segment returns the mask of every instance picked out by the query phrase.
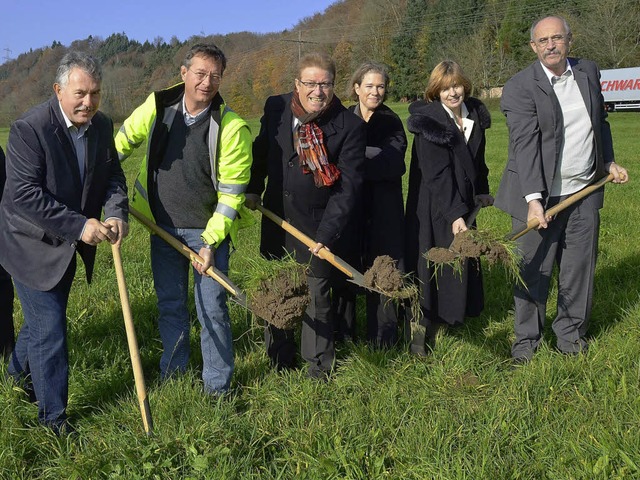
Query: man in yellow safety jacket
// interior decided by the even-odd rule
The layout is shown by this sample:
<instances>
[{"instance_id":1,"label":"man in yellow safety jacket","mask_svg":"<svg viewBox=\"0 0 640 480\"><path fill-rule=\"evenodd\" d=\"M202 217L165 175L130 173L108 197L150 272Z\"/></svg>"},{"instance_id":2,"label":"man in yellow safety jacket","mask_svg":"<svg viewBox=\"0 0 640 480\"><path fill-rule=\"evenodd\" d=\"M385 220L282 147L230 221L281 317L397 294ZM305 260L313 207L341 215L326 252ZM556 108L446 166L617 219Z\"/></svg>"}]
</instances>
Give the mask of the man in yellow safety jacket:
<instances>
[{"instance_id":1,"label":"man in yellow safety jacket","mask_svg":"<svg viewBox=\"0 0 640 480\"><path fill-rule=\"evenodd\" d=\"M147 152L134 185L132 207L197 252L204 260L203 264L193 263L195 304L201 328L204 388L207 393L221 394L229 389L234 363L231 330L224 288L204 272L212 265L224 273L228 271L230 244L234 242L240 222L251 220L250 213L243 207L246 187L250 178L252 136L246 122L226 106L218 91L226 64L224 53L213 44L195 44L187 53L180 69L183 83L154 93L125 120L114 141L122 161L147 140ZM156 235L151 235L151 260L159 312L158 324L163 346L160 368L162 379L185 370L189 359L189 316L187 308L189 261Z\"/></svg>"}]
</instances>

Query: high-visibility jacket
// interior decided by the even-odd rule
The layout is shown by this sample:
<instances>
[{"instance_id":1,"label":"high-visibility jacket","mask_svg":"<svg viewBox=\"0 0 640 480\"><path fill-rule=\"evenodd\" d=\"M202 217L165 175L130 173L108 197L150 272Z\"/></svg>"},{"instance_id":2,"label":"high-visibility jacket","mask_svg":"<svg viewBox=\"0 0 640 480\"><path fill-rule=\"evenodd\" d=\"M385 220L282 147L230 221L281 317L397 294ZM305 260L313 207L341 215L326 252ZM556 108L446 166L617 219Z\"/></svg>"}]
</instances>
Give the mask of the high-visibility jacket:
<instances>
[{"instance_id":1,"label":"high-visibility jacket","mask_svg":"<svg viewBox=\"0 0 640 480\"><path fill-rule=\"evenodd\" d=\"M245 191L250 178L250 169L252 161L252 137L247 123L224 104L221 96L217 93L211 104L208 144L213 186L217 193L217 205L202 234L202 239L208 244L216 247L229 235L235 245L238 228L253 222L253 218L244 205ZM125 120L115 137L115 142L121 162L146 140L147 151L134 184L131 205L154 223L155 221L149 201L149 193L155 189L154 175L150 175L162 161L170 129L176 114L180 107L185 88L184 82L167 89L155 92Z\"/></svg>"}]
</instances>

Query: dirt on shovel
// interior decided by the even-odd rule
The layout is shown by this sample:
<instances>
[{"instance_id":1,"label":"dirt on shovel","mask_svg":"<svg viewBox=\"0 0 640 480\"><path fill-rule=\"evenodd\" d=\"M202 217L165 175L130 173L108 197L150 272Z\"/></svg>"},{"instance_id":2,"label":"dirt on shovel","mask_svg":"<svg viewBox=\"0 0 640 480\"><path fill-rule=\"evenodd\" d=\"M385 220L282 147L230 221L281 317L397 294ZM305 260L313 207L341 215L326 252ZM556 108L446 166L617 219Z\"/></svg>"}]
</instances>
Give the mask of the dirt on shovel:
<instances>
[{"instance_id":1,"label":"dirt on shovel","mask_svg":"<svg viewBox=\"0 0 640 480\"><path fill-rule=\"evenodd\" d=\"M384 293L388 297L395 299L409 298L415 295L415 286L407 283L405 280L405 276L397 267L397 262L388 255L385 255L376 257L372 265L364 274L364 279L365 287L372 288Z\"/></svg>"},{"instance_id":2,"label":"dirt on shovel","mask_svg":"<svg viewBox=\"0 0 640 480\"><path fill-rule=\"evenodd\" d=\"M497 263L510 264L514 259L503 243L490 238L477 230L469 229L456 235L450 247L446 248L435 247L428 250L426 257L428 261L434 264L448 264L452 263L458 259L486 257L488 264L492 265Z\"/></svg>"},{"instance_id":3,"label":"dirt on shovel","mask_svg":"<svg viewBox=\"0 0 640 480\"><path fill-rule=\"evenodd\" d=\"M300 321L310 300L305 267L300 265L298 270L293 274L289 269L272 278L261 280L255 291L250 295L250 303L252 311L258 316L270 324L281 329L293 329Z\"/></svg>"}]
</instances>

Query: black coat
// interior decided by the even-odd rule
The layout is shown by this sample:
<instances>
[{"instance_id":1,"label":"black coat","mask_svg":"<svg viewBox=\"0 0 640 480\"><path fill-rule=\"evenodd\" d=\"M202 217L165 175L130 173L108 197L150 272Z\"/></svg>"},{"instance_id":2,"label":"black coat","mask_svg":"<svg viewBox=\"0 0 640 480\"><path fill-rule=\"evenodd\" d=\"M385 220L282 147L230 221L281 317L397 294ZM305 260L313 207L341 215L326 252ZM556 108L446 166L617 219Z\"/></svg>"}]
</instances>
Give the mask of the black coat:
<instances>
[{"instance_id":1,"label":"black coat","mask_svg":"<svg viewBox=\"0 0 640 480\"><path fill-rule=\"evenodd\" d=\"M489 193L488 180L488 171L485 161L485 129L490 127L490 115L485 106L477 99L469 98L464 100L474 124L468 143L440 102L416 101L409 108L408 130L415 134L409 176L409 186L406 209L406 269L416 273L421 283L421 305L426 316L430 319L451 324L461 324L465 316L478 316L483 308L483 292L480 265L476 260L467 261L461 277L446 267L436 281L432 276L433 272L422 255L433 247L447 248L453 240L452 223L460 217L466 218L473 209L475 195Z\"/></svg>"},{"instance_id":2,"label":"black coat","mask_svg":"<svg viewBox=\"0 0 640 480\"><path fill-rule=\"evenodd\" d=\"M323 132L329 162L336 164L341 173L340 179L330 187L315 187L312 174L303 174L293 143L293 115L291 109L291 93L268 98L265 104L260 131L253 144L253 162L250 181L247 192L261 195L264 190L263 201L264 206L283 218L311 238L331 248L339 238L355 207L356 199L361 193L366 140L365 123L350 112L338 101L316 121ZM267 218L262 218L260 251L264 256L279 258L286 252L292 252L299 263L311 263L312 276L327 278L333 267L327 262L311 255L306 246ZM266 176L268 180L265 189Z\"/></svg>"},{"instance_id":3,"label":"black coat","mask_svg":"<svg viewBox=\"0 0 640 480\"><path fill-rule=\"evenodd\" d=\"M346 258L353 259L354 266L364 269L369 268L377 256L388 255L397 260L399 267L403 269L404 245L404 204L402 186L402 177L406 171L405 157L407 142L405 131L401 120L390 108L383 104L376 109L367 123L367 150L365 163L363 192L357 207L358 214L354 216L346 234L341 240L336 252L341 256L344 249ZM354 112L356 106L352 105L349 110Z\"/></svg>"}]
</instances>

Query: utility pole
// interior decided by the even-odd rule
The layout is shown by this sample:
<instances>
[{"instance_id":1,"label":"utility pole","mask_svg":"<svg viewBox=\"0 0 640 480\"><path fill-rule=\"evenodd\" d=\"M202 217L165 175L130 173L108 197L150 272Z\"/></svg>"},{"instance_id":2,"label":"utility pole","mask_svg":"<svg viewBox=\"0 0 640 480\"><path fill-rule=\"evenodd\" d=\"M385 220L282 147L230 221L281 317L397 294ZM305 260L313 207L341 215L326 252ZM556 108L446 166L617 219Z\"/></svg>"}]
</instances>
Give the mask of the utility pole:
<instances>
[{"instance_id":1,"label":"utility pole","mask_svg":"<svg viewBox=\"0 0 640 480\"><path fill-rule=\"evenodd\" d=\"M298 43L298 60L302 59L301 58L301 48L302 44L317 44L320 42L307 41L303 41L301 35L302 31L300 29L298 32L298 40L286 39L281 39L281 41L285 42L289 42Z\"/></svg>"},{"instance_id":2,"label":"utility pole","mask_svg":"<svg viewBox=\"0 0 640 480\"><path fill-rule=\"evenodd\" d=\"M11 59L10 54L13 52L7 46L4 50L5 54L3 58L5 62L9 61Z\"/></svg>"}]
</instances>

